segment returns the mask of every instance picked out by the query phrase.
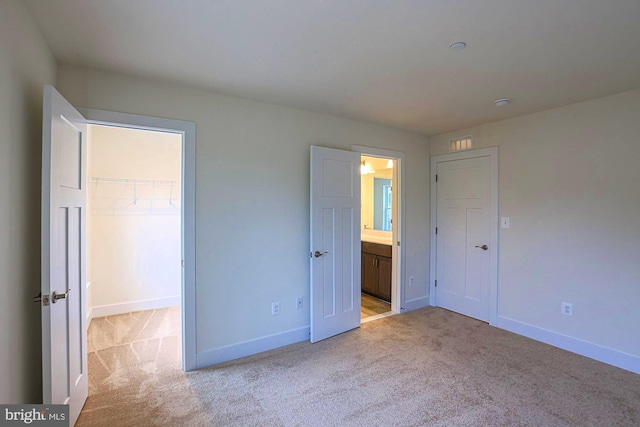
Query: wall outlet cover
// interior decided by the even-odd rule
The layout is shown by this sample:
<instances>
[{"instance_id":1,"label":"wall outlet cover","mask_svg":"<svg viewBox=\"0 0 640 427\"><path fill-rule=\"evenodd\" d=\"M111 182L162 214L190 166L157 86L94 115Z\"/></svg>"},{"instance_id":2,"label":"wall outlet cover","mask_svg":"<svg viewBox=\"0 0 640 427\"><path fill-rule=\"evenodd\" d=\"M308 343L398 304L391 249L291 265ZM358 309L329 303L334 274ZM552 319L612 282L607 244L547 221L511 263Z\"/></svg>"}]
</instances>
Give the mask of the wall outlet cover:
<instances>
[{"instance_id":1,"label":"wall outlet cover","mask_svg":"<svg viewBox=\"0 0 640 427\"><path fill-rule=\"evenodd\" d=\"M273 302L272 304L272 308L271 312L272 316L279 315L280 313L280 302Z\"/></svg>"}]
</instances>

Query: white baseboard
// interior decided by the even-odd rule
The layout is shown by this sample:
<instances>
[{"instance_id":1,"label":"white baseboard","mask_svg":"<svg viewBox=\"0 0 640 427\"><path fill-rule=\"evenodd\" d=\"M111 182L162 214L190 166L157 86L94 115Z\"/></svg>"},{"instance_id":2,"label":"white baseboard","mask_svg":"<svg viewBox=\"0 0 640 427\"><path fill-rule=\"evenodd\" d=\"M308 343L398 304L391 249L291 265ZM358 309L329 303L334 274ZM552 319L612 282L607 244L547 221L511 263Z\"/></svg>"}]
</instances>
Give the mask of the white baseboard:
<instances>
[{"instance_id":1,"label":"white baseboard","mask_svg":"<svg viewBox=\"0 0 640 427\"><path fill-rule=\"evenodd\" d=\"M181 305L181 298L179 294L178 296L169 297L137 301L115 304L105 305L92 307L89 311L90 314L87 316L89 319L126 313L160 308Z\"/></svg>"},{"instance_id":2,"label":"white baseboard","mask_svg":"<svg viewBox=\"0 0 640 427\"><path fill-rule=\"evenodd\" d=\"M526 323L502 316L498 316L497 323L497 327L571 352L603 362L632 372L640 374L640 357L602 346L549 330L535 326Z\"/></svg>"},{"instance_id":3,"label":"white baseboard","mask_svg":"<svg viewBox=\"0 0 640 427\"><path fill-rule=\"evenodd\" d=\"M426 307L430 305L430 300L428 294L427 296L407 301L405 301L405 304L401 307L405 309L401 312L407 312L418 309Z\"/></svg>"},{"instance_id":4,"label":"white baseboard","mask_svg":"<svg viewBox=\"0 0 640 427\"><path fill-rule=\"evenodd\" d=\"M303 341L309 340L309 335L310 329L308 326L264 337L206 351L197 353L196 358L196 369L198 369L266 351L269 350Z\"/></svg>"}]
</instances>

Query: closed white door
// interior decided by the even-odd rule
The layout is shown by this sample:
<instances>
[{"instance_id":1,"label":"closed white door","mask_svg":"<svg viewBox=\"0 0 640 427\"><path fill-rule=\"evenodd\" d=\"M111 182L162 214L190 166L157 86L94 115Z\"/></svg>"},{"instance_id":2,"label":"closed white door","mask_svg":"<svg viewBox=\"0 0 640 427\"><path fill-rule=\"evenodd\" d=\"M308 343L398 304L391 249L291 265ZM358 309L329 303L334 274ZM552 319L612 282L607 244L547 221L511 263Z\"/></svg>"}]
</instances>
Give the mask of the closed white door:
<instances>
[{"instance_id":1,"label":"closed white door","mask_svg":"<svg viewBox=\"0 0 640 427\"><path fill-rule=\"evenodd\" d=\"M310 303L311 317L311 342L316 342L360 326L361 251L360 246L360 153L311 146L311 193L310 198L311 224L310 265L311 277Z\"/></svg>"},{"instance_id":2,"label":"closed white door","mask_svg":"<svg viewBox=\"0 0 640 427\"><path fill-rule=\"evenodd\" d=\"M496 250L492 242L492 221L491 160L489 156L438 162L436 168L437 181L436 186L436 216L436 305L484 321L489 321L490 307L490 275L492 258L491 254Z\"/></svg>"},{"instance_id":3,"label":"closed white door","mask_svg":"<svg viewBox=\"0 0 640 427\"><path fill-rule=\"evenodd\" d=\"M51 86L44 86L43 123L42 204L42 281L41 286L43 386L43 403L70 405L70 425L74 425L88 395L86 336L85 288L86 220L86 125L83 117Z\"/></svg>"}]
</instances>

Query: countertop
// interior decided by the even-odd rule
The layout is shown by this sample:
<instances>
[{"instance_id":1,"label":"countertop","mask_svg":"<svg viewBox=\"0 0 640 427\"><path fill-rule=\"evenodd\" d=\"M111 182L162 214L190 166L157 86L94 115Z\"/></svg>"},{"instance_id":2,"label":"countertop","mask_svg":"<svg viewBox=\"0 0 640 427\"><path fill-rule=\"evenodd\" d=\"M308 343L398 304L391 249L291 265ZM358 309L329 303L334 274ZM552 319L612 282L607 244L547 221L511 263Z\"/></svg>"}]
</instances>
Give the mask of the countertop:
<instances>
[{"instance_id":1,"label":"countertop","mask_svg":"<svg viewBox=\"0 0 640 427\"><path fill-rule=\"evenodd\" d=\"M383 231L371 230L363 230L361 234L361 241L372 243L382 244L387 245L392 245L392 233Z\"/></svg>"}]
</instances>

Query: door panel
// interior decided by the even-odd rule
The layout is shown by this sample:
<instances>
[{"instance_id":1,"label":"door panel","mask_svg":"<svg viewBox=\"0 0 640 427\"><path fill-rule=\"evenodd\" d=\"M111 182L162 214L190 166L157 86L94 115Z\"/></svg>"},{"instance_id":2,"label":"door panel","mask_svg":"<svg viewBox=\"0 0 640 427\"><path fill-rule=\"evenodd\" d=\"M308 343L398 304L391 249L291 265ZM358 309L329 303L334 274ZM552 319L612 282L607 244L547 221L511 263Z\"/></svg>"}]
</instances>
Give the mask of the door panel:
<instances>
[{"instance_id":1,"label":"door panel","mask_svg":"<svg viewBox=\"0 0 640 427\"><path fill-rule=\"evenodd\" d=\"M70 404L70 425L74 424L88 395L85 308L84 285L86 281L85 264L86 196L85 192L86 172L86 126L84 118L51 86L44 86L43 118L42 208L42 277L41 292L43 296L42 313L43 403Z\"/></svg>"},{"instance_id":2,"label":"door panel","mask_svg":"<svg viewBox=\"0 0 640 427\"><path fill-rule=\"evenodd\" d=\"M487 212L476 208L471 208L466 210L466 222L468 249L466 268L466 281L465 298L482 302L483 270L483 263L486 264L487 257L485 251L475 248L474 243L480 245L487 241L483 235L483 214Z\"/></svg>"},{"instance_id":3,"label":"door panel","mask_svg":"<svg viewBox=\"0 0 640 427\"><path fill-rule=\"evenodd\" d=\"M52 369L51 375L53 388L52 393L52 402L67 403L70 397L70 377L68 369L69 353L69 340L67 334L67 329L63 327L58 327L51 330L52 340L52 360L65 361L59 365L57 369ZM57 237L58 247L55 253L58 259L55 265L55 275L51 278L55 279L52 284L54 289L67 289L68 283L68 271L66 267L68 264L68 208L60 208L57 216L58 220L58 224L54 232ZM68 316L69 312L68 301L64 299L51 306L52 315L63 319L64 323L68 323Z\"/></svg>"},{"instance_id":4,"label":"door panel","mask_svg":"<svg viewBox=\"0 0 640 427\"><path fill-rule=\"evenodd\" d=\"M82 132L77 128L63 116L53 121L53 134L58 138L55 157L53 160L56 164L58 185L65 188L77 189L81 189L81 167L82 145Z\"/></svg>"},{"instance_id":5,"label":"door panel","mask_svg":"<svg viewBox=\"0 0 640 427\"><path fill-rule=\"evenodd\" d=\"M437 199L436 221L438 232L436 236L436 277L437 281L436 296L437 305L484 321L489 321L490 252L496 248L483 249L479 247L490 242L490 209L491 199L490 182L491 166L489 156L437 163Z\"/></svg>"},{"instance_id":6,"label":"door panel","mask_svg":"<svg viewBox=\"0 0 640 427\"><path fill-rule=\"evenodd\" d=\"M311 288L310 292L311 328L311 341L315 342L360 326L360 270L361 266L360 249L360 153L311 146L311 215L310 222Z\"/></svg>"},{"instance_id":7,"label":"door panel","mask_svg":"<svg viewBox=\"0 0 640 427\"><path fill-rule=\"evenodd\" d=\"M74 208L68 210L68 230L67 228L68 244L67 248L68 254L68 258L74 262L68 262L68 284L67 289L79 289L72 296L71 292L66 299L68 312L67 319L67 323L69 326L69 375L70 388L77 385L83 378L86 366L82 363L85 351L83 339L83 328L87 327L82 316L82 305L79 300L83 296L82 276L81 267L83 260L81 249L82 245L82 208Z\"/></svg>"},{"instance_id":8,"label":"door panel","mask_svg":"<svg viewBox=\"0 0 640 427\"><path fill-rule=\"evenodd\" d=\"M376 256L368 253L362 253L362 271L361 273L363 278L362 283L362 291L364 291L373 294L377 294L377 270L375 266Z\"/></svg>"},{"instance_id":9,"label":"door panel","mask_svg":"<svg viewBox=\"0 0 640 427\"><path fill-rule=\"evenodd\" d=\"M391 297L392 264L391 258L382 257L378 257L378 293L383 300L390 301Z\"/></svg>"},{"instance_id":10,"label":"door panel","mask_svg":"<svg viewBox=\"0 0 640 427\"><path fill-rule=\"evenodd\" d=\"M448 208L443 208L438 218L439 222L437 238L438 250L438 270L440 273L438 283L438 294L442 293L440 302L446 300L446 294L460 295L464 293L465 274L465 270L459 267L464 260L466 239L464 224L465 210L454 207Z\"/></svg>"},{"instance_id":11,"label":"door panel","mask_svg":"<svg viewBox=\"0 0 640 427\"><path fill-rule=\"evenodd\" d=\"M338 259L340 259L342 276L341 281L342 285L342 313L349 313L354 310L356 294L357 292L359 296L360 281L354 283L354 276L355 270L359 270L360 260L358 260L358 266L355 265L356 258L354 255L356 243L359 247L359 241L354 241L354 235L359 232L359 225L354 230L354 207L342 208L342 237L341 246L342 252ZM358 219L361 215L358 211Z\"/></svg>"},{"instance_id":12,"label":"door panel","mask_svg":"<svg viewBox=\"0 0 640 427\"><path fill-rule=\"evenodd\" d=\"M336 261L335 232L335 209L331 208L324 208L322 211L322 252L328 252L323 256L321 264L322 274L322 284L321 289L323 297L322 306L322 315L325 319L335 315L336 311L335 302L336 304L336 285L335 281Z\"/></svg>"}]
</instances>

